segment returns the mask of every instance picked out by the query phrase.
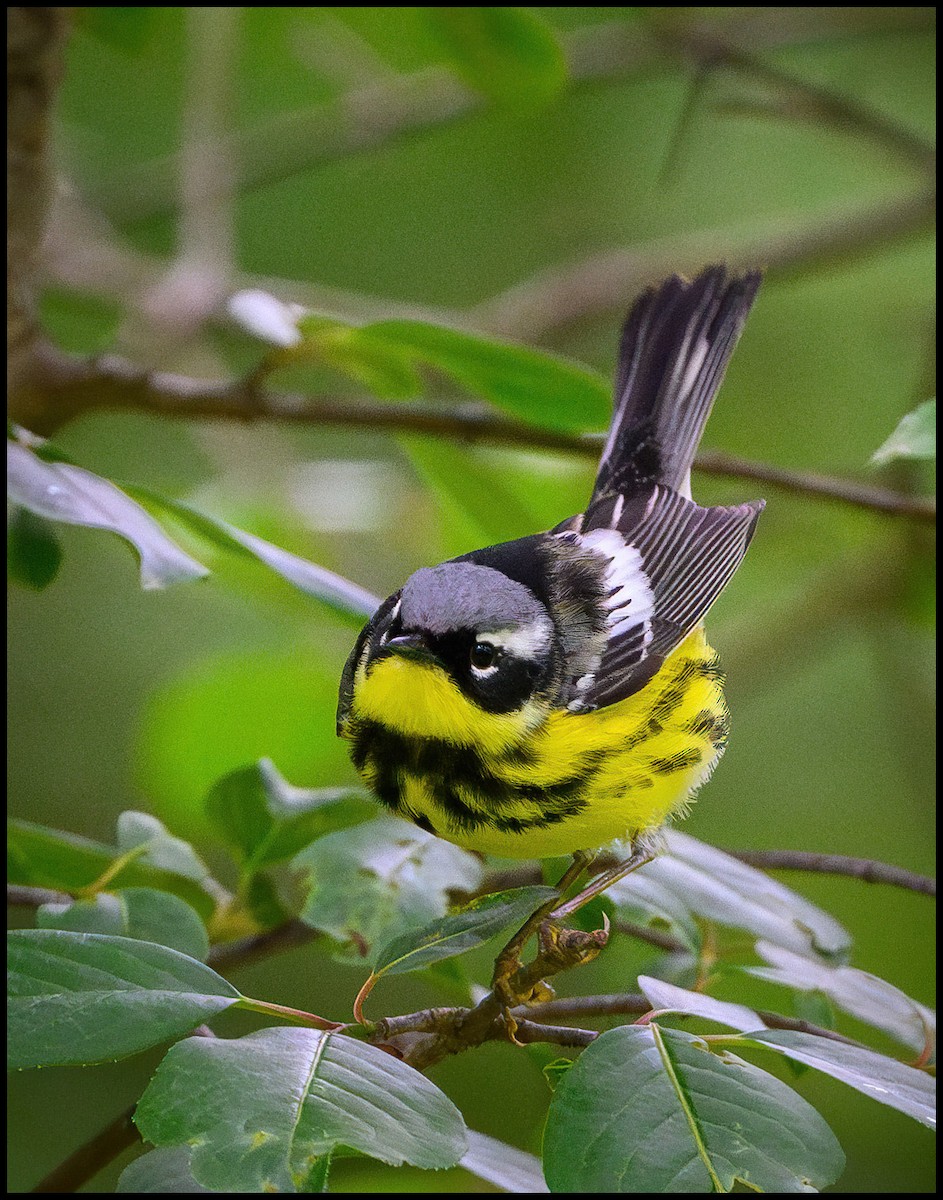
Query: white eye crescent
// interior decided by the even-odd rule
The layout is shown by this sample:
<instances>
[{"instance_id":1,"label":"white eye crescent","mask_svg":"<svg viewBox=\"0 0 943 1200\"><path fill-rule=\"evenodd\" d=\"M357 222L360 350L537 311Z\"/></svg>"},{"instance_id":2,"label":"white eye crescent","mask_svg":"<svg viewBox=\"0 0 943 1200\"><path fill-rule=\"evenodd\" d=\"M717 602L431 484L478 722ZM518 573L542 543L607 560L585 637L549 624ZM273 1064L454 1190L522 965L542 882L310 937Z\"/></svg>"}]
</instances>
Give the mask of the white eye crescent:
<instances>
[{"instance_id":1,"label":"white eye crescent","mask_svg":"<svg viewBox=\"0 0 943 1200\"><path fill-rule=\"evenodd\" d=\"M479 639L473 645L470 652L470 661L473 674L479 678L485 678L497 672L497 661L499 650L492 642Z\"/></svg>"}]
</instances>

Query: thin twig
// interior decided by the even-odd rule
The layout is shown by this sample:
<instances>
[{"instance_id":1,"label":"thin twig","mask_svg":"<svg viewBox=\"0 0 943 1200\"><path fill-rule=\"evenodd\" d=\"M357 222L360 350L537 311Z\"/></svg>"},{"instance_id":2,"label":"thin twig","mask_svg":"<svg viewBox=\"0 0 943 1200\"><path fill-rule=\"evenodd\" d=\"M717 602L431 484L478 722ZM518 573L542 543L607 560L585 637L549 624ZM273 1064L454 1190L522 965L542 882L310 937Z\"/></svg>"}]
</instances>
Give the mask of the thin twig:
<instances>
[{"instance_id":1,"label":"thin twig","mask_svg":"<svg viewBox=\"0 0 943 1200\"><path fill-rule=\"evenodd\" d=\"M385 77L341 95L331 103L281 115L258 126L232 134L223 148L240 169L237 186L242 192L289 178L326 162L347 159L422 131L456 122L482 110L484 99L445 70L430 68L410 75ZM706 46L724 36L743 55L820 36L846 36L858 26L846 14L857 13L870 32L900 28L917 32L932 28L932 14L918 10L884 9L876 29L872 16L861 9L842 10L846 15L838 20L825 9L788 10L787 20L777 20L767 9L761 22L748 9L740 20L734 15L716 26L701 26L695 36ZM671 34L665 26L651 30L636 22L612 21L561 34L573 85L610 83L665 63L665 41ZM89 195L115 221L139 221L167 211L175 201L176 160L173 156L123 170L121 176L88 186ZM796 10L805 14L797 28ZM800 88L802 81L789 81Z\"/></svg>"},{"instance_id":2,"label":"thin twig","mask_svg":"<svg viewBox=\"0 0 943 1200\"><path fill-rule=\"evenodd\" d=\"M67 893L42 887L12 884L8 883L6 893L8 907L21 907L36 908L49 903L58 903L65 904L71 902L73 897Z\"/></svg>"},{"instance_id":3,"label":"thin twig","mask_svg":"<svg viewBox=\"0 0 943 1200\"><path fill-rule=\"evenodd\" d=\"M797 105L801 114L813 116L845 133L856 133L888 150L925 172L934 170L936 156L934 147L914 131L875 109L834 90L799 77L735 45L727 38L696 28L670 28L659 24L657 35L662 42L692 58L702 67L724 66L769 84L788 95Z\"/></svg>"},{"instance_id":4,"label":"thin twig","mask_svg":"<svg viewBox=\"0 0 943 1200\"><path fill-rule=\"evenodd\" d=\"M212 946L206 962L219 972L229 972L277 954L309 944L321 937L321 932L305 924L301 920L294 919L268 931L232 942Z\"/></svg>"},{"instance_id":5,"label":"thin twig","mask_svg":"<svg viewBox=\"0 0 943 1200\"><path fill-rule=\"evenodd\" d=\"M616 993L558 999L553 999L539 1006L526 1010L533 1023L542 1023L545 1017L550 1021L573 1018L600 1017L614 1015L639 1015L649 1012L653 1006L642 993ZM789 1017L766 1010L756 1010L759 1017L768 1027L800 1031L831 1040L856 1045L862 1044L836 1032L804 1020ZM678 1018L686 1015L679 1013Z\"/></svg>"},{"instance_id":6,"label":"thin twig","mask_svg":"<svg viewBox=\"0 0 943 1200\"><path fill-rule=\"evenodd\" d=\"M141 1140L133 1120L136 1104L127 1108L111 1123L81 1146L30 1190L36 1192L74 1193L91 1180L124 1151ZM216 1036L208 1026L200 1025L187 1036L212 1038Z\"/></svg>"},{"instance_id":7,"label":"thin twig","mask_svg":"<svg viewBox=\"0 0 943 1200\"><path fill-rule=\"evenodd\" d=\"M932 230L935 216L935 191L930 184L867 207L842 206L785 227L782 216L750 227L723 228L661 238L633 246L620 246L593 253L575 262L551 267L472 308L465 316L475 327L526 341L538 341L553 332L598 315L625 308L628 300L651 283L674 272L694 274L706 264L724 261L735 271L760 266L770 275L824 267L875 247Z\"/></svg>"},{"instance_id":8,"label":"thin twig","mask_svg":"<svg viewBox=\"0 0 943 1200\"><path fill-rule=\"evenodd\" d=\"M897 866L876 860L833 854L786 850L730 850L726 852L749 865L768 870L794 870L854 877L870 883L884 883L931 896L936 896L936 883L934 879Z\"/></svg>"},{"instance_id":9,"label":"thin twig","mask_svg":"<svg viewBox=\"0 0 943 1200\"><path fill-rule=\"evenodd\" d=\"M499 414L479 403L448 406L418 402L391 404L365 399L345 399L257 390L240 381L228 383L208 382L166 372L149 372L115 355L92 360L73 359L48 346L44 355L41 391L45 408L40 414L40 400L33 394L25 406L33 412L33 431L47 435L82 412L104 409L129 409L191 419L260 420L414 432L458 440L574 453L595 461L600 451L602 435L577 435L540 428ZM932 499L907 495L857 481L790 470L721 453L701 451L694 466L707 473L754 480L776 488L931 523L935 522L936 508Z\"/></svg>"},{"instance_id":10,"label":"thin twig","mask_svg":"<svg viewBox=\"0 0 943 1200\"><path fill-rule=\"evenodd\" d=\"M140 1135L132 1120L136 1105L132 1105L123 1112L118 1117L69 1156L30 1190L35 1193L73 1193L92 1179L122 1152L140 1141Z\"/></svg>"}]
</instances>

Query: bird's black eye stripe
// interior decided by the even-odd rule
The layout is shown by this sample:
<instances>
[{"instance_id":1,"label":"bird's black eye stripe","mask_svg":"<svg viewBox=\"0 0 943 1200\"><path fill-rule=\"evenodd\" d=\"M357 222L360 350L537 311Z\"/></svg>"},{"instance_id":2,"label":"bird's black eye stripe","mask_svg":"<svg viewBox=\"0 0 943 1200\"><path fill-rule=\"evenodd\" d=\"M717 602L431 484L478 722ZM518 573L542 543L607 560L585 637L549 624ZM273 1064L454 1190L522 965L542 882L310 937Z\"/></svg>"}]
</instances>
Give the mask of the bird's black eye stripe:
<instances>
[{"instance_id":1,"label":"bird's black eye stripe","mask_svg":"<svg viewBox=\"0 0 943 1200\"><path fill-rule=\"evenodd\" d=\"M476 641L472 647L470 655L471 665L479 669L486 669L494 664L497 656L497 649L493 644L481 641Z\"/></svg>"}]
</instances>

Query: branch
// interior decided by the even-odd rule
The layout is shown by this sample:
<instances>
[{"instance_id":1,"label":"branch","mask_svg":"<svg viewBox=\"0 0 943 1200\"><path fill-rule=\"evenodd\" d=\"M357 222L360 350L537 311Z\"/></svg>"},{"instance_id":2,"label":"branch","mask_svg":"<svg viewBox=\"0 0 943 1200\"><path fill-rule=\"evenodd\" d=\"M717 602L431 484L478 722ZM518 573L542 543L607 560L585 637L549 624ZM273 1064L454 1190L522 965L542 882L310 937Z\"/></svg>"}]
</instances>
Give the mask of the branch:
<instances>
[{"instance_id":1,"label":"branch","mask_svg":"<svg viewBox=\"0 0 943 1200\"><path fill-rule=\"evenodd\" d=\"M29 1191L34 1192L74 1193L91 1180L125 1150L139 1142L140 1135L132 1120L137 1104L130 1106L112 1122L67 1158ZM187 1036L214 1038L216 1036L208 1026L200 1025Z\"/></svg>"},{"instance_id":2,"label":"branch","mask_svg":"<svg viewBox=\"0 0 943 1200\"><path fill-rule=\"evenodd\" d=\"M32 431L47 435L81 413L101 409L128 409L190 419L259 420L413 432L471 442L575 453L595 462L600 452L603 435L576 435L541 428L498 414L480 403L448 407L420 402L392 404L364 399L344 399L258 390L246 381L208 382L165 372L150 372L114 355L88 360L70 358L49 345L44 350L42 379L22 403L17 396L11 402L11 413L16 420L20 407L33 415ZM936 516L935 501L847 479L790 470L721 453L701 451L695 460L695 468L706 473L753 480L784 490L934 524Z\"/></svg>"},{"instance_id":3,"label":"branch","mask_svg":"<svg viewBox=\"0 0 943 1200\"><path fill-rule=\"evenodd\" d=\"M132 1120L136 1105L131 1105L112 1122L63 1161L29 1191L36 1193L74 1193L91 1180L121 1153L140 1141L140 1135Z\"/></svg>"},{"instance_id":4,"label":"branch","mask_svg":"<svg viewBox=\"0 0 943 1200\"><path fill-rule=\"evenodd\" d=\"M22 907L37 908L48 903L68 903L74 898L67 893L47 888L12 884L8 883L6 895L8 907Z\"/></svg>"},{"instance_id":5,"label":"branch","mask_svg":"<svg viewBox=\"0 0 943 1200\"><path fill-rule=\"evenodd\" d=\"M529 1010L533 1023L541 1023L545 1017L550 1020L578 1017L600 1017L612 1015L641 1015L650 1012L652 1005L642 993L618 993L550 1000L537 1008ZM768 1027L800 1031L847 1044L859 1046L863 1044L836 1032L804 1020L789 1017L766 1010L756 1010L757 1014ZM680 1019L686 1014L677 1014Z\"/></svg>"},{"instance_id":6,"label":"branch","mask_svg":"<svg viewBox=\"0 0 943 1200\"><path fill-rule=\"evenodd\" d=\"M206 963L218 972L228 972L269 957L310 943L321 937L321 932L295 919L268 931L241 939L235 942L219 944L211 947Z\"/></svg>"},{"instance_id":7,"label":"branch","mask_svg":"<svg viewBox=\"0 0 943 1200\"><path fill-rule=\"evenodd\" d=\"M708 28L672 28L659 24L657 35L664 44L691 58L702 67L728 67L766 83L784 92L796 104L798 114L820 119L843 133L854 132L892 152L923 172L933 172L936 156L934 147L916 133L878 111L832 89L810 82L755 56L735 44L729 35L719 36Z\"/></svg>"},{"instance_id":8,"label":"branch","mask_svg":"<svg viewBox=\"0 0 943 1200\"><path fill-rule=\"evenodd\" d=\"M239 169L236 185L242 192L274 183L327 162L355 156L422 131L453 123L485 109L486 101L442 68L430 68L413 74L383 78L337 97L329 104L284 114L257 127L232 134L222 148ZM722 37L737 45L739 54L859 31L901 30L919 32L933 28L932 11L883 8L877 18L866 9L810 9L764 10L761 20L747 8L714 26L700 26L697 36L702 43ZM613 20L560 35L573 85L613 83L665 63L665 42L671 31ZM89 197L117 222L143 220L168 211L175 202L176 155L123 171L120 177L89 186Z\"/></svg>"},{"instance_id":9,"label":"branch","mask_svg":"<svg viewBox=\"0 0 943 1200\"><path fill-rule=\"evenodd\" d=\"M575 263L550 268L471 309L466 316L478 328L527 341L537 341L553 331L626 305L626 301L654 280L675 272L693 274L707 263L725 261L735 271L762 265L768 274L787 273L797 269L820 268L890 242L932 230L935 216L935 190L928 184L920 189L865 208L841 208L815 217L798 226L784 230L781 216L757 228L700 231L687 235L673 235L636 246L615 248L595 253Z\"/></svg>"},{"instance_id":10,"label":"branch","mask_svg":"<svg viewBox=\"0 0 943 1200\"><path fill-rule=\"evenodd\" d=\"M7 158L8 181L7 238L8 388L15 388L30 377L33 349L39 335L36 308L37 260L52 188L52 172L49 160L50 112L62 73L64 48L69 22L69 8L47 7L8 7L7 14L8 45L7 50L8 85Z\"/></svg>"},{"instance_id":11,"label":"branch","mask_svg":"<svg viewBox=\"0 0 943 1200\"><path fill-rule=\"evenodd\" d=\"M871 883L884 883L931 896L936 896L936 884L935 879L880 861L835 854L826 854L802 851L768 850L747 851L727 850L732 856L748 864L762 869L785 870L796 870L852 877Z\"/></svg>"}]
</instances>

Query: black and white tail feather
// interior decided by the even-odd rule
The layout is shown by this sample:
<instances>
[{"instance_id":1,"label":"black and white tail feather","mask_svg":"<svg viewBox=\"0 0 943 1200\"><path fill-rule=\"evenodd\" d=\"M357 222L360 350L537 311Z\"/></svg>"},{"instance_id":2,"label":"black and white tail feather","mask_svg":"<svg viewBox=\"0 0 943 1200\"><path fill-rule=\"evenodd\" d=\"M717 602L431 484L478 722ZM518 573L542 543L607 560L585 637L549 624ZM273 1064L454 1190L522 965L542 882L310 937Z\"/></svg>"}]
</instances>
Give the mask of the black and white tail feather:
<instances>
[{"instance_id":1,"label":"black and white tail feather","mask_svg":"<svg viewBox=\"0 0 943 1200\"><path fill-rule=\"evenodd\" d=\"M764 501L729 507L700 507L690 497L690 469L718 388L759 287L760 275L754 272L731 278L724 267L715 265L690 282L676 276L645 292L633 306L623 330L615 392L615 410L588 510L557 527L554 534L606 558L607 640L596 668L571 682L568 706L575 711L611 705L639 690L657 671L666 658L700 622L743 560Z\"/></svg>"}]
</instances>

